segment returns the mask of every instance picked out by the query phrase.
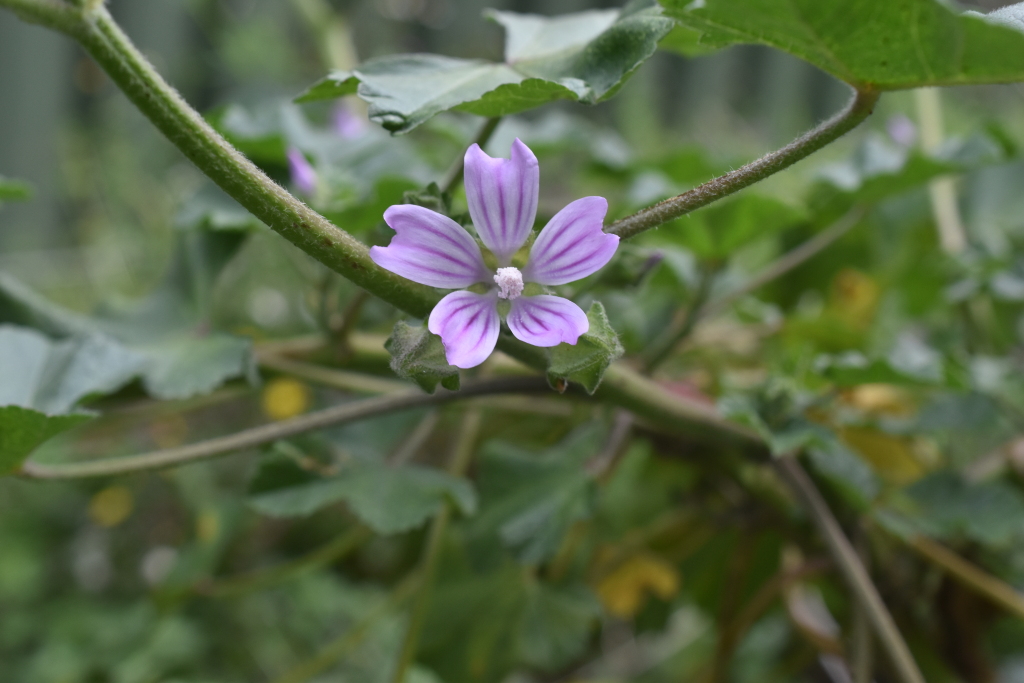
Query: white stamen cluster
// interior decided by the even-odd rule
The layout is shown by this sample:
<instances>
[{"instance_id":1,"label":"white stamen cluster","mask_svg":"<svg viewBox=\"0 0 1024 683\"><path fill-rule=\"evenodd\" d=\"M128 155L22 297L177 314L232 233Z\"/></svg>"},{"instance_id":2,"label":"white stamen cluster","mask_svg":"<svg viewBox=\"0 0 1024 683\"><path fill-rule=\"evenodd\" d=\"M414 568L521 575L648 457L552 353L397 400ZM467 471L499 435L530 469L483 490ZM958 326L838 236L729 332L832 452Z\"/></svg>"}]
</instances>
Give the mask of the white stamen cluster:
<instances>
[{"instance_id":1,"label":"white stamen cluster","mask_svg":"<svg viewBox=\"0 0 1024 683\"><path fill-rule=\"evenodd\" d=\"M524 287L523 277L520 271L514 267L503 267L497 269L494 280L499 289L498 297L504 299L513 300L517 298L522 294Z\"/></svg>"}]
</instances>

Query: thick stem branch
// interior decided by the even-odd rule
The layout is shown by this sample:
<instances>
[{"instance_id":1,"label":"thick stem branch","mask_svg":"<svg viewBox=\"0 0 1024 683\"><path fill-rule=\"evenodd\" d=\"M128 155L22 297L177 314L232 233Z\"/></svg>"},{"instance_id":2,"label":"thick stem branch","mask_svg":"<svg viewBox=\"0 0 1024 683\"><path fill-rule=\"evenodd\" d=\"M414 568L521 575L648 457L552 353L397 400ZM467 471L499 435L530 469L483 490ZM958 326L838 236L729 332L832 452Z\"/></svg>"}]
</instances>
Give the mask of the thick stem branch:
<instances>
[{"instance_id":1,"label":"thick stem branch","mask_svg":"<svg viewBox=\"0 0 1024 683\"><path fill-rule=\"evenodd\" d=\"M305 432L345 423L381 414L496 393L530 393L550 391L545 379L538 377L520 377L486 380L466 384L458 393L441 390L431 395L415 391L388 395L343 404L305 415L189 445L132 456L87 462L49 465L28 461L22 467L20 474L29 478L46 479L64 479L114 475L182 465L269 443Z\"/></svg>"},{"instance_id":2,"label":"thick stem branch","mask_svg":"<svg viewBox=\"0 0 1024 683\"><path fill-rule=\"evenodd\" d=\"M736 170L707 182L689 191L619 220L606 227L606 231L626 239L686 214L749 186L794 164L834 141L857 126L871 114L879 96L878 91L858 91L844 110L784 147Z\"/></svg>"},{"instance_id":3,"label":"thick stem branch","mask_svg":"<svg viewBox=\"0 0 1024 683\"><path fill-rule=\"evenodd\" d=\"M378 266L371 260L366 246L288 193L227 142L160 76L121 30L104 7L78 8L42 0L0 0L0 6L10 7L26 18L64 32L75 38L106 72L138 109L198 168L252 214L304 251L353 282L407 312L420 317L427 315L439 297L433 289L413 283Z\"/></svg>"},{"instance_id":4,"label":"thick stem branch","mask_svg":"<svg viewBox=\"0 0 1024 683\"><path fill-rule=\"evenodd\" d=\"M775 461L776 468L803 501L806 508L822 534L839 568L855 596L866 612L867 617L875 631L882 646L887 652L902 683L926 683L908 647L870 578L858 555L815 485L794 455L782 457Z\"/></svg>"}]
</instances>

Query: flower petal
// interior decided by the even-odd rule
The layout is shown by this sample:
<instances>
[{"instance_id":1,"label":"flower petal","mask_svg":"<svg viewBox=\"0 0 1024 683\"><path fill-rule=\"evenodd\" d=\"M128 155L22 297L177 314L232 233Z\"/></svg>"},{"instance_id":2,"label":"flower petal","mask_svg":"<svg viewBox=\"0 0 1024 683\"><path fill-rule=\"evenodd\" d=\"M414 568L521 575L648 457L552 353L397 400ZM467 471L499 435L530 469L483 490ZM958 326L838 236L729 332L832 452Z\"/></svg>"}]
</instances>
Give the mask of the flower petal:
<instances>
[{"instance_id":1,"label":"flower petal","mask_svg":"<svg viewBox=\"0 0 1024 683\"><path fill-rule=\"evenodd\" d=\"M498 258L501 265L508 265L511 257L525 242L531 231L536 215L539 191L539 167L537 159L530 149L517 138L512 145L510 159L490 157L475 143L467 150L464 161L466 194L470 215L482 241Z\"/></svg>"},{"instance_id":2,"label":"flower petal","mask_svg":"<svg viewBox=\"0 0 1024 683\"><path fill-rule=\"evenodd\" d=\"M463 288L478 282L490 281L492 276L484 264L479 247L470 234L453 220L443 215L417 205L393 205L384 212L384 220L397 232L388 247L373 246L369 252L374 262L386 269L418 283L441 288Z\"/></svg>"},{"instance_id":3,"label":"flower petal","mask_svg":"<svg viewBox=\"0 0 1024 683\"><path fill-rule=\"evenodd\" d=\"M587 332L589 328L588 318L581 308L573 302L561 297L546 295L520 297L512 301L511 308L507 318L507 323L514 336L522 341L539 347L551 347L563 342L575 345L580 335Z\"/></svg>"},{"instance_id":4,"label":"flower petal","mask_svg":"<svg viewBox=\"0 0 1024 683\"><path fill-rule=\"evenodd\" d=\"M466 291L457 291L447 295L433 308L428 321L428 330L441 336L446 352L447 361L452 365L462 368L470 368L481 364L494 351L500 328L500 321L497 309L497 297L495 292L482 295Z\"/></svg>"},{"instance_id":5,"label":"flower petal","mask_svg":"<svg viewBox=\"0 0 1024 683\"><path fill-rule=\"evenodd\" d=\"M528 262L523 270L524 280L545 285L560 285L580 279L597 271L609 261L617 249L619 236L603 233L603 222L607 209L607 201L601 197L585 197L569 204L555 215L540 233L532 247Z\"/></svg>"}]
</instances>

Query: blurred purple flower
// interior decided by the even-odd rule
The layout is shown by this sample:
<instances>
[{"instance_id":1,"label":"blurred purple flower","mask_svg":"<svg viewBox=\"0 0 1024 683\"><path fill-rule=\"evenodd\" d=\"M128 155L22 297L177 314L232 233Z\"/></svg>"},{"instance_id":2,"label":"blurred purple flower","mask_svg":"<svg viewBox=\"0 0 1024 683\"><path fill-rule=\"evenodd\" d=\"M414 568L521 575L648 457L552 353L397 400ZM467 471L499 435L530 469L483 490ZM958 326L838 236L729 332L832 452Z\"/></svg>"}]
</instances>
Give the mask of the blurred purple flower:
<instances>
[{"instance_id":1,"label":"blurred purple flower","mask_svg":"<svg viewBox=\"0 0 1024 683\"><path fill-rule=\"evenodd\" d=\"M346 139L353 139L361 136L367 128L367 122L365 118L354 113L343 101L339 101L333 110L332 115L332 127L335 133L340 137Z\"/></svg>"},{"instance_id":2,"label":"blurred purple flower","mask_svg":"<svg viewBox=\"0 0 1024 683\"><path fill-rule=\"evenodd\" d=\"M890 138L898 145L907 148L911 147L915 142L917 138L917 128L910 118L902 114L898 114L889 118L886 124L886 128Z\"/></svg>"},{"instance_id":3,"label":"blurred purple flower","mask_svg":"<svg viewBox=\"0 0 1024 683\"><path fill-rule=\"evenodd\" d=\"M315 194L317 186L317 173L305 156L300 150L294 147L290 147L287 152L288 163L292 184L301 195L312 196Z\"/></svg>"},{"instance_id":4,"label":"blurred purple flower","mask_svg":"<svg viewBox=\"0 0 1024 683\"><path fill-rule=\"evenodd\" d=\"M486 265L479 245L467 231L450 218L417 205L392 205L384 214L384 220L397 232L388 247L372 247L370 254L375 263L410 280L430 286L449 289L466 288L479 283L486 285L484 293L457 291L446 295L432 311L427 325L430 331L441 336L449 364L468 369L482 363L495 348L500 326L499 302L504 302L507 324L514 337L536 346L549 347L564 342L574 345L589 328L587 316L573 301L547 294L524 295L524 283L552 286L569 283L596 272L610 260L618 247L619 237L602 232L608 202L603 197L586 197L572 202L556 214L538 235L521 267L513 266L513 258L529 238L536 214L539 191L539 165L533 152L517 138L512 146L510 159L491 158L474 143L465 154L465 183L469 211L481 242L495 256L498 266L494 271Z\"/></svg>"}]
</instances>

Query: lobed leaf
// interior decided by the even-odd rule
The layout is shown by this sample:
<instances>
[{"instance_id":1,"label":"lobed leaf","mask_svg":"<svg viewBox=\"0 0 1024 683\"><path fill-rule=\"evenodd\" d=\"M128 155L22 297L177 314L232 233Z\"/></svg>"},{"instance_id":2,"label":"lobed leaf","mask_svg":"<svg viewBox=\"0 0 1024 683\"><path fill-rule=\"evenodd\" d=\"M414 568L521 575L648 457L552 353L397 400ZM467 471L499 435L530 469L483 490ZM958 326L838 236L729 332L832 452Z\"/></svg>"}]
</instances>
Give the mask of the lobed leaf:
<instances>
[{"instance_id":1,"label":"lobed leaf","mask_svg":"<svg viewBox=\"0 0 1024 683\"><path fill-rule=\"evenodd\" d=\"M290 481L290 485L258 492L250 498L251 505L264 514L276 517L305 516L334 503L345 502L354 514L376 532L382 534L400 533L418 527L438 512L445 501L450 501L464 514L473 514L476 509L476 495L470 483L439 470L414 465L392 468L377 462L359 462L348 467L339 475L331 478Z\"/></svg>"},{"instance_id":2,"label":"lobed leaf","mask_svg":"<svg viewBox=\"0 0 1024 683\"><path fill-rule=\"evenodd\" d=\"M766 45L791 53L859 89L899 90L923 87L1024 81L1024 40L1019 7L1005 8L988 19L976 13L955 14L946 4L935 0L847 0L843 2L823 2L816 0L662 0L667 14L688 28L701 32L700 45L709 48L741 43Z\"/></svg>"},{"instance_id":3,"label":"lobed leaf","mask_svg":"<svg viewBox=\"0 0 1024 683\"><path fill-rule=\"evenodd\" d=\"M653 54L659 40L672 29L672 22L661 15L661 9L647 0L621 10L595 10L554 17L492 11L486 15L504 27L506 32L505 62L498 63L425 54L394 55L371 60L351 71L335 71L296 99L301 103L356 94L370 104L369 117L393 133L406 133L441 111L456 109L492 118L524 111L557 99L568 99L592 105L611 96L637 67Z\"/></svg>"},{"instance_id":4,"label":"lobed leaf","mask_svg":"<svg viewBox=\"0 0 1024 683\"><path fill-rule=\"evenodd\" d=\"M580 336L576 345L562 343L551 349L547 374L549 383L555 387L563 386L563 382L577 382L591 395L596 391L609 365L623 355L624 351L617 334L609 323L604 307L600 302L594 302L587 313L590 326L588 332Z\"/></svg>"},{"instance_id":5,"label":"lobed leaf","mask_svg":"<svg viewBox=\"0 0 1024 683\"><path fill-rule=\"evenodd\" d=\"M392 336L385 342L385 347L391 355L390 366L398 376L412 381L429 393L434 393L439 382L446 390L457 391L460 386L459 369L447 363L444 347L440 337L429 332L426 327L410 325L400 320L393 329Z\"/></svg>"},{"instance_id":6,"label":"lobed leaf","mask_svg":"<svg viewBox=\"0 0 1024 683\"><path fill-rule=\"evenodd\" d=\"M55 342L35 330L9 325L0 325L0 477L14 471L34 449L53 436L92 418L90 414L75 411L75 407L82 401L94 395L110 393L122 387L138 375L143 365L143 358L112 340L98 335Z\"/></svg>"}]
</instances>

